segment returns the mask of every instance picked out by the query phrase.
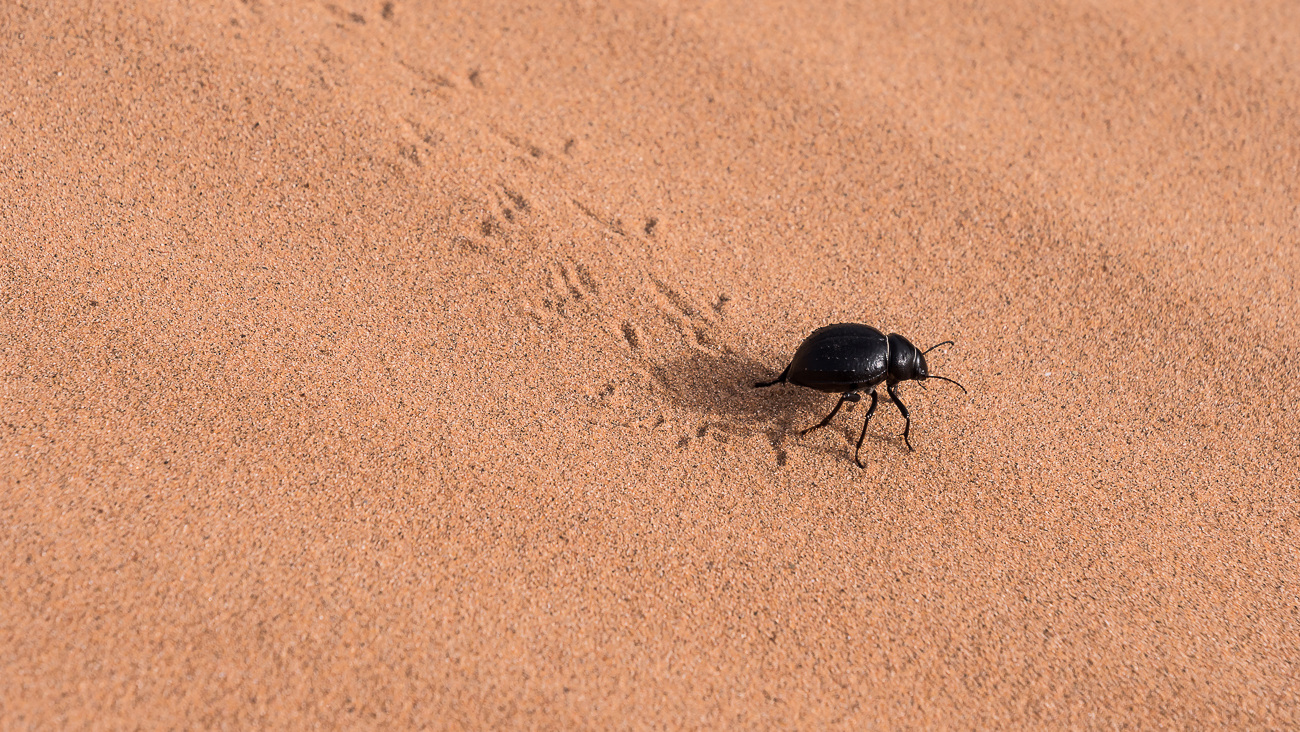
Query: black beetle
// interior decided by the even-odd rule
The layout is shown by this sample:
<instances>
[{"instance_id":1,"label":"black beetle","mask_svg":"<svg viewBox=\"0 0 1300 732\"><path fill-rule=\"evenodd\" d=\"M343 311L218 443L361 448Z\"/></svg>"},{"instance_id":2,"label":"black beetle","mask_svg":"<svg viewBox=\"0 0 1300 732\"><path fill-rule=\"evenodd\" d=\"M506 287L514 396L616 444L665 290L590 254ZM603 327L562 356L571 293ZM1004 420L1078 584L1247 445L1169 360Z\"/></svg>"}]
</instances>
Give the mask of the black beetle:
<instances>
[{"instance_id":1,"label":"black beetle","mask_svg":"<svg viewBox=\"0 0 1300 732\"><path fill-rule=\"evenodd\" d=\"M829 393L841 393L840 399L828 415L818 424L802 431L801 435L828 425L845 402L858 402L862 396L857 392L869 389L871 400L855 450L854 459L859 467L865 468L858 457L869 422L877 406L878 397L874 387L884 380L889 396L905 418L904 438L909 450L914 450L910 442L910 418L908 410L898 397L896 386L901 381L935 378L954 383L965 393L965 388L958 381L928 373L924 354L943 345L951 345L952 341L942 342L922 352L904 337L892 333L887 336L873 327L854 323L839 323L817 329L803 341L790 363L776 380L755 384L756 389L787 382Z\"/></svg>"}]
</instances>

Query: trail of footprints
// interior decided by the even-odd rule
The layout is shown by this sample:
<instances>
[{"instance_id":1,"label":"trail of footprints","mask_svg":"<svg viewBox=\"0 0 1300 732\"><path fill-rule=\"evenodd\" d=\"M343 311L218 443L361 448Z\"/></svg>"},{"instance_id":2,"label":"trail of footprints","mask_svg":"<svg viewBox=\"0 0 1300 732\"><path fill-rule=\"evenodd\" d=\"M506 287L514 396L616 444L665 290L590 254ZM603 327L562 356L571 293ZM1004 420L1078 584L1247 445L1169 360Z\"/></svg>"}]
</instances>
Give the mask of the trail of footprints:
<instances>
[{"instance_id":1,"label":"trail of footprints","mask_svg":"<svg viewBox=\"0 0 1300 732\"><path fill-rule=\"evenodd\" d=\"M627 348L631 352L634 370L655 390L698 405L699 397L683 397L687 392L697 392L703 387L690 381L699 374L684 373L681 364L689 360L689 352L707 355L706 362L713 362L735 354L718 335L718 326L730 297L723 294L707 305L700 305L659 278L644 274L644 286L627 293L602 293L591 270L584 263L561 259L547 263L537 307L525 309L543 328L562 319L583 319L614 345ZM692 441L709 438L718 443L728 443L737 433L737 426L725 419L708 418L690 433L676 439L676 448L685 450ZM785 452L778 443L779 431L768 435L776 451L778 463L785 464ZM615 391L615 383L610 381L596 397L604 400Z\"/></svg>"},{"instance_id":2,"label":"trail of footprints","mask_svg":"<svg viewBox=\"0 0 1300 732\"><path fill-rule=\"evenodd\" d=\"M487 136L483 153L506 152L507 168L500 173L516 181L497 180L485 198L461 200L459 231L446 237L456 255L484 257L511 267L525 250L531 257L549 247L538 212L526 194L531 179L554 188L582 173L570 169L568 161L581 150L575 138L562 135L543 145L499 127L476 93L492 93L492 81L478 68L452 70L416 57L404 57L393 51L393 81L407 87L420 104L402 116L389 165L402 177L415 182L437 174L438 152L459 131L446 128L441 120L450 112L478 117ZM677 363L684 353L733 354L717 330L729 298L725 293L702 305L644 269L620 272L617 278L600 277L584 262L560 255L543 262L534 285L519 304L516 311L548 333L556 334L562 326L577 326L614 347L630 349L634 371L656 390L680 396L691 375ZM376 10L324 2L334 25L357 43L376 43L388 49L387 23L398 22L402 7L386 0ZM599 208L569 193L570 210L559 212L565 217L584 217L615 243L662 236L663 225L658 217L625 218L599 213ZM675 442L679 449L706 437L725 444L734 433L725 420L707 418ZM344 61L324 44L317 53L322 69L333 69ZM630 250L613 252L610 261L624 264L641 258ZM611 381L597 397L609 397L616 387ZM620 289L598 283L635 282Z\"/></svg>"},{"instance_id":3,"label":"trail of footprints","mask_svg":"<svg viewBox=\"0 0 1300 732\"><path fill-rule=\"evenodd\" d=\"M686 381L694 377L681 368L681 358L692 351L709 354L715 359L737 355L719 334L719 322L725 316L730 297L723 292L710 302L699 303L644 269L630 274L635 284L620 292L601 287L598 282L628 281L628 277L598 277L586 263L571 257L557 256L542 263L535 285L515 310L549 334L558 335L562 328L578 327L632 353L633 369L655 389L682 399L683 391L699 387ZM538 240L530 240L542 219L527 220L538 212L523 191L529 186L498 180L491 190L495 205L482 212L468 250L512 263L521 250L541 250ZM552 152L533 142L510 133L489 122L485 128L510 155L510 159L522 181L547 174L550 186L568 176L566 160L575 152L575 140L567 138L561 151ZM657 215L631 221L598 213L596 208L570 195L571 210L562 212L565 217L583 216L615 244L661 236L662 224ZM425 159L444 139L437 129L408 116L406 142L398 145L398 157L416 168L424 168ZM478 69L469 71L468 88L416 64L401 64L429 90L444 96L484 89L484 81ZM727 444L738 428L726 419L706 418L693 430L675 440L677 449L686 449L693 440L709 439ZM787 461L779 428L766 432L781 465ZM613 382L605 385L596 398L606 399L616 390ZM615 262L628 262L627 251L616 251L610 259ZM688 397L696 412L710 412Z\"/></svg>"},{"instance_id":4,"label":"trail of footprints","mask_svg":"<svg viewBox=\"0 0 1300 732\"><path fill-rule=\"evenodd\" d=\"M592 304L599 291L595 282L585 265L564 260L554 260L546 268L545 287L541 299L541 304L544 309L561 317L568 317L575 306L585 303Z\"/></svg>"},{"instance_id":5,"label":"trail of footprints","mask_svg":"<svg viewBox=\"0 0 1300 732\"><path fill-rule=\"evenodd\" d=\"M615 274L593 270L593 266L570 255L545 259L538 268L535 287L529 288L515 310L553 337L603 339L613 347L629 349L633 372L639 374L652 389L669 396L692 412L716 416L714 399L731 397L725 391L744 392L745 375L730 373L731 379L715 394L710 383L702 383L696 365L702 363L707 374L709 364L738 363L738 356L721 333L720 322L725 318L731 297L724 293L702 303L643 269ZM537 212L524 194L504 182L497 186L496 203L500 216L487 216L480 225L480 235L506 246L516 238L516 228L529 226L522 220L525 214ZM755 433L728 417L708 416L692 431L676 438L676 449L687 449L692 442L708 438L726 444L736 435ZM773 447L778 465L785 465L787 457L783 444L790 425L782 423L759 428ZM605 384L595 398L606 401L616 392L616 381ZM628 237L638 237L611 231L611 246ZM626 252L612 253L607 261L627 262ZM609 283L629 281L637 283L620 287ZM525 228L517 233L522 239L531 235Z\"/></svg>"}]
</instances>

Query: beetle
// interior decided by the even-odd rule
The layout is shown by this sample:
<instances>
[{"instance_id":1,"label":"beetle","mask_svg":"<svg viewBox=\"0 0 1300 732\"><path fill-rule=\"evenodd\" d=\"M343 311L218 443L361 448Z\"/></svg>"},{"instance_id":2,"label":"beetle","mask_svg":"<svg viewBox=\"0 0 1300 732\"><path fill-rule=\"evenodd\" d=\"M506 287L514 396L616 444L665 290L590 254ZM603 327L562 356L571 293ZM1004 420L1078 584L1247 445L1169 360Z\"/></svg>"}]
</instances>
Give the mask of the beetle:
<instances>
[{"instance_id":1,"label":"beetle","mask_svg":"<svg viewBox=\"0 0 1300 732\"><path fill-rule=\"evenodd\" d=\"M859 457L867 426L877 407L878 397L875 387L883 381L889 396L905 419L904 438L909 450L914 450L910 442L910 414L897 394L897 385L903 381L934 378L954 383L966 393L965 387L953 379L928 373L925 354L943 345L953 345L953 341L944 341L922 352L901 335L892 333L887 336L874 327L855 323L839 323L818 328L802 342L786 369L775 380L754 384L757 389L787 382L829 393L842 394L834 408L819 424L801 431L801 435L826 426L846 402L857 403L861 398L860 391L869 390L871 400L855 450L854 460L860 468L865 468Z\"/></svg>"}]
</instances>

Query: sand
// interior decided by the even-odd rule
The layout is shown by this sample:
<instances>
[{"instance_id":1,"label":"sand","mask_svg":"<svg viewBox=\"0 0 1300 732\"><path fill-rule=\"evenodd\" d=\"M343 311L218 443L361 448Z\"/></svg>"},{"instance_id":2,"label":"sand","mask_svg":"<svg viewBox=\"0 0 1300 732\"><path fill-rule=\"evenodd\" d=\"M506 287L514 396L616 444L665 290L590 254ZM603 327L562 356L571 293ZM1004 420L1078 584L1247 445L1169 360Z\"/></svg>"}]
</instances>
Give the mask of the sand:
<instances>
[{"instance_id":1,"label":"sand","mask_svg":"<svg viewBox=\"0 0 1300 732\"><path fill-rule=\"evenodd\" d=\"M0 727L828 728L1109 726L1279 728L1300 725L1300 345L1300 5L1213 1L1180 10L1144 0L1073 3L617 3L538 8L506 3L141 2L0 6ZM749 388L778 374L808 332L841 321L865 322L929 347L931 369L966 385L903 383L915 452L906 450L899 411L882 405L853 464L864 404L805 437L836 399L801 387Z\"/></svg>"}]
</instances>

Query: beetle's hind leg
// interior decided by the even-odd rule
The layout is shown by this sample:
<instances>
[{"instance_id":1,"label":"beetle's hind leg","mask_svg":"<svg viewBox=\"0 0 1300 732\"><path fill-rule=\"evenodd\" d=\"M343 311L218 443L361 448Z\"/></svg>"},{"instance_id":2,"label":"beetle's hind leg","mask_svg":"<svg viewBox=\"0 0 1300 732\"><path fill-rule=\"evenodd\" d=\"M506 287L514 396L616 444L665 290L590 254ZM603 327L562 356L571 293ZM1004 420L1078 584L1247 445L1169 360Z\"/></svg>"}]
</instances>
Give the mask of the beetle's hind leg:
<instances>
[{"instance_id":1,"label":"beetle's hind leg","mask_svg":"<svg viewBox=\"0 0 1300 732\"><path fill-rule=\"evenodd\" d=\"M753 384L755 388L767 387L786 382L791 367L788 365L778 378L772 381Z\"/></svg>"},{"instance_id":2,"label":"beetle's hind leg","mask_svg":"<svg viewBox=\"0 0 1300 732\"><path fill-rule=\"evenodd\" d=\"M810 432L819 428L826 427L841 408L845 402L856 402L860 400L861 396L855 392L847 392L841 396L838 402L832 410L821 422L814 426L801 431L800 434L805 435Z\"/></svg>"},{"instance_id":3,"label":"beetle's hind leg","mask_svg":"<svg viewBox=\"0 0 1300 732\"><path fill-rule=\"evenodd\" d=\"M861 433L855 448L854 460L860 468L866 469L859 459L860 448L863 443L869 422L876 409L878 401L877 391L873 388L871 392L871 403L866 413Z\"/></svg>"},{"instance_id":4,"label":"beetle's hind leg","mask_svg":"<svg viewBox=\"0 0 1300 732\"><path fill-rule=\"evenodd\" d=\"M910 416L908 410L898 397L895 384L887 384L887 390L891 399L896 405L905 419L905 429L903 435L906 443L910 451L915 451L911 444L909 435L910 431Z\"/></svg>"}]
</instances>

